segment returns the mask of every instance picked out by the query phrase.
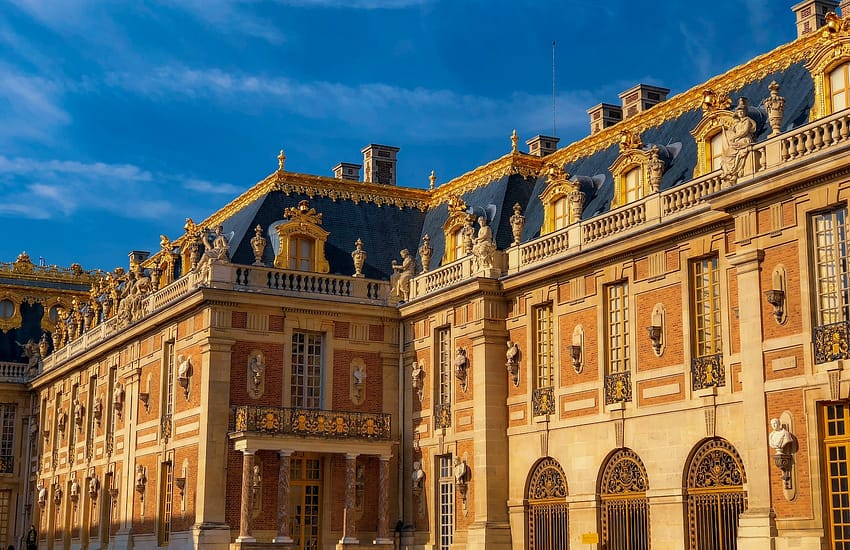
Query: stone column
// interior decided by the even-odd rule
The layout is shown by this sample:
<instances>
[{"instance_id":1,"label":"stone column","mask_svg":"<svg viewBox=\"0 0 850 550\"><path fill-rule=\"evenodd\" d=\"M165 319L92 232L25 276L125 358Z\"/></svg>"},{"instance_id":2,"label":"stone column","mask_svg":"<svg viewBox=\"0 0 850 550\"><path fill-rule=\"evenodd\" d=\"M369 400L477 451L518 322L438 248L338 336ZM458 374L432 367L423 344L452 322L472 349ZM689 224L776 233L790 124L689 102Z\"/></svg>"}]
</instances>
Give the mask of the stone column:
<instances>
[{"instance_id":1,"label":"stone column","mask_svg":"<svg viewBox=\"0 0 850 550\"><path fill-rule=\"evenodd\" d=\"M252 499L252 479L255 451L251 449L243 449L241 502L240 511L240 522L239 535L236 541L237 543L246 542L256 542L255 538L251 536L250 520Z\"/></svg>"},{"instance_id":2,"label":"stone column","mask_svg":"<svg viewBox=\"0 0 850 550\"><path fill-rule=\"evenodd\" d=\"M767 424L762 334L762 294L760 280L761 262L765 253L757 248L739 252L728 261L736 268L741 346L743 409L742 419L747 447L739 450L743 456L747 477L747 510L739 517L738 550L773 550L776 533L775 515L772 509L770 491L770 477L774 472L769 460L767 437Z\"/></svg>"},{"instance_id":3,"label":"stone column","mask_svg":"<svg viewBox=\"0 0 850 550\"><path fill-rule=\"evenodd\" d=\"M291 451L281 450L279 453L279 478L278 483L279 487L278 496L278 534L272 541L276 543L292 543L293 539L288 534L290 520L289 514L290 474L290 461Z\"/></svg>"},{"instance_id":4,"label":"stone column","mask_svg":"<svg viewBox=\"0 0 850 550\"><path fill-rule=\"evenodd\" d=\"M373 544L392 544L393 540L389 531L389 495L390 475L389 462L392 456L381 456L380 459L378 495L378 513L377 536Z\"/></svg>"},{"instance_id":5,"label":"stone column","mask_svg":"<svg viewBox=\"0 0 850 550\"><path fill-rule=\"evenodd\" d=\"M355 482L356 478L356 460L358 455L355 453L346 453L345 484L345 504L343 534L340 544L359 544L359 539L356 538L355 523L355 514L356 492Z\"/></svg>"}]
</instances>

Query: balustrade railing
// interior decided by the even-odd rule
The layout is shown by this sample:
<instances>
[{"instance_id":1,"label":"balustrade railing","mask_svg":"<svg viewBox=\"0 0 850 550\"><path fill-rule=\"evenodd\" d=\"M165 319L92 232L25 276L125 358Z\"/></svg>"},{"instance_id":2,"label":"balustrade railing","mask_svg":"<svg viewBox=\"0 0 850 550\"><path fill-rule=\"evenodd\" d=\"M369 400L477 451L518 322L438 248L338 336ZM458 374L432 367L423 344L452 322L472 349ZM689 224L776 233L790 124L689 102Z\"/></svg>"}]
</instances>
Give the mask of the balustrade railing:
<instances>
[{"instance_id":1,"label":"balustrade railing","mask_svg":"<svg viewBox=\"0 0 850 550\"><path fill-rule=\"evenodd\" d=\"M561 254L567 251L569 246L568 230L565 228L556 232L548 234L538 239L519 245L520 261L522 265L529 265Z\"/></svg>"},{"instance_id":2,"label":"balustrade railing","mask_svg":"<svg viewBox=\"0 0 850 550\"><path fill-rule=\"evenodd\" d=\"M0 382L22 383L26 382L26 378L28 366L27 364L8 362L0 362Z\"/></svg>"},{"instance_id":3,"label":"balustrade railing","mask_svg":"<svg viewBox=\"0 0 850 550\"><path fill-rule=\"evenodd\" d=\"M252 432L270 435L284 435L307 436L335 439L343 439L390 440L392 436L391 427L391 415L387 413L376 413L294 408L251 406L239 406L234 408L234 420L233 431L238 432Z\"/></svg>"}]
</instances>

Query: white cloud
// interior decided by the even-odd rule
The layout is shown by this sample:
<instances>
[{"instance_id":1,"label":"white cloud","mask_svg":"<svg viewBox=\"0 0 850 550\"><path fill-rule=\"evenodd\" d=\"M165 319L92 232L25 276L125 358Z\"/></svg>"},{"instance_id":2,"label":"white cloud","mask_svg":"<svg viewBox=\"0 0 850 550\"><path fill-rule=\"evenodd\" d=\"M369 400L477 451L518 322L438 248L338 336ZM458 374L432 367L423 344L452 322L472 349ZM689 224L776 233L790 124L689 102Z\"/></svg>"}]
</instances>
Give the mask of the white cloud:
<instances>
[{"instance_id":1,"label":"white cloud","mask_svg":"<svg viewBox=\"0 0 850 550\"><path fill-rule=\"evenodd\" d=\"M61 107L60 101L63 90L60 84L41 77L22 74L0 63L0 118L3 122L0 126L0 144L6 144L22 139L42 141L50 141L54 132L60 127L67 125L71 120L71 116Z\"/></svg>"},{"instance_id":2,"label":"white cloud","mask_svg":"<svg viewBox=\"0 0 850 550\"><path fill-rule=\"evenodd\" d=\"M217 102L219 108L237 110L255 110L258 106L268 110L283 110L309 118L340 121L373 133L378 129L384 134L401 134L414 139L439 139L450 135L456 138L490 136L495 131L501 134L515 127L540 129L551 127L551 96L517 92L504 99L460 93L445 89L407 88L381 83L369 83L353 86L337 82L319 81L298 81L286 78L228 72L218 69L196 69L177 66L164 66L150 71L144 75L126 72L109 74L106 78L107 85L136 93L157 101L171 101L175 99L207 100ZM559 127L577 127L586 125L586 109L602 100L585 91L572 91L558 95Z\"/></svg>"},{"instance_id":3,"label":"white cloud","mask_svg":"<svg viewBox=\"0 0 850 550\"><path fill-rule=\"evenodd\" d=\"M227 194L234 195L239 193L245 189L232 184L219 183L193 178L185 180L184 186L185 188L202 193L221 194Z\"/></svg>"}]
</instances>

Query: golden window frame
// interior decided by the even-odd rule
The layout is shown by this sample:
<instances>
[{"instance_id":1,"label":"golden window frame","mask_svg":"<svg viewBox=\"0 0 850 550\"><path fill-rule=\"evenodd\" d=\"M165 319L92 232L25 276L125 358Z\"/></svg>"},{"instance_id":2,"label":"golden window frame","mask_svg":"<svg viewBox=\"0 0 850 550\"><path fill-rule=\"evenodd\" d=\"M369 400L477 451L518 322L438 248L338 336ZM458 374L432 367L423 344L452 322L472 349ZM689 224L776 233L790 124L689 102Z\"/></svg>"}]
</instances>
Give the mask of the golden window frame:
<instances>
[{"instance_id":1,"label":"golden window frame","mask_svg":"<svg viewBox=\"0 0 850 550\"><path fill-rule=\"evenodd\" d=\"M289 269L290 251L290 245L292 237L303 236L313 240L312 255L311 260L312 272L319 273L329 273L329 265L325 253L325 244L330 233L321 227L322 219L322 214L316 212L315 208L310 208L308 200L301 200L296 207L286 208L284 212L284 217L290 220L275 227L279 240L280 247L274 261L274 267L281 269Z\"/></svg>"},{"instance_id":2,"label":"golden window frame","mask_svg":"<svg viewBox=\"0 0 850 550\"><path fill-rule=\"evenodd\" d=\"M850 34L843 34L826 43L814 53L812 57L804 64L811 74L814 84L814 101L809 116L810 121L816 120L832 113L831 98L831 92L829 84L829 75L836 68L845 63L850 63Z\"/></svg>"},{"instance_id":3,"label":"golden window frame","mask_svg":"<svg viewBox=\"0 0 850 550\"><path fill-rule=\"evenodd\" d=\"M697 149L697 162L694 168L693 178L695 178L709 173L713 171L711 165L711 158L709 154L710 142L713 137L724 130L723 129L732 125L734 121L734 112L724 109L717 109L709 112L705 113L702 119L690 133L693 137L696 143Z\"/></svg>"},{"instance_id":4,"label":"golden window frame","mask_svg":"<svg viewBox=\"0 0 850 550\"><path fill-rule=\"evenodd\" d=\"M467 221L471 215L467 211L467 206L464 200L460 196L453 195L448 199L447 207L449 212L447 220L443 225L444 240L445 246L442 260L442 264L451 262L460 258L455 254L458 247L459 230L465 226Z\"/></svg>"},{"instance_id":5,"label":"golden window frame","mask_svg":"<svg viewBox=\"0 0 850 550\"><path fill-rule=\"evenodd\" d=\"M541 201L544 213L543 225L541 228L541 236L564 228L556 227L555 210L555 203L562 198L566 200L566 206L568 218L568 224L579 220L574 220L570 218L570 213L569 194L574 191L574 183L569 182L569 174L558 167L553 167L549 172L547 185L539 196Z\"/></svg>"}]
</instances>

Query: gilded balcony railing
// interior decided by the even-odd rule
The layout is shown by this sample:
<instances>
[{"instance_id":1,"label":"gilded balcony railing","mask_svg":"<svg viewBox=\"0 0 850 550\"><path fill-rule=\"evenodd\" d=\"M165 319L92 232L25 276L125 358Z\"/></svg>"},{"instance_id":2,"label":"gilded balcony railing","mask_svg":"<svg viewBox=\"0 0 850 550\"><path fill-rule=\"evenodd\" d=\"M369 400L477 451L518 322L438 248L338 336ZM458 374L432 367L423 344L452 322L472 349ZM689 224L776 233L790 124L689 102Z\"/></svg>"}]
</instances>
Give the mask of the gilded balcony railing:
<instances>
[{"instance_id":1,"label":"gilded balcony railing","mask_svg":"<svg viewBox=\"0 0 850 550\"><path fill-rule=\"evenodd\" d=\"M435 428L440 429L444 429L451 426L451 407L450 403L437 403L434 408L434 416Z\"/></svg>"},{"instance_id":2,"label":"gilded balcony railing","mask_svg":"<svg viewBox=\"0 0 850 550\"><path fill-rule=\"evenodd\" d=\"M625 402L632 402L632 389L630 371L613 373L605 375L605 403L609 404Z\"/></svg>"},{"instance_id":3,"label":"gilded balcony railing","mask_svg":"<svg viewBox=\"0 0 850 550\"><path fill-rule=\"evenodd\" d=\"M813 337L814 359L815 364L818 364L850 357L850 351L848 351L848 342L850 342L850 322L846 321L813 327Z\"/></svg>"},{"instance_id":4,"label":"gilded balcony railing","mask_svg":"<svg viewBox=\"0 0 850 550\"><path fill-rule=\"evenodd\" d=\"M343 439L390 440L392 435L391 430L391 415L387 413L357 412L311 409L252 406L237 406L234 413L234 432L253 432L271 435L284 435L307 436L335 439Z\"/></svg>"},{"instance_id":5,"label":"gilded balcony railing","mask_svg":"<svg viewBox=\"0 0 850 550\"><path fill-rule=\"evenodd\" d=\"M715 354L706 356L691 358L692 389L695 391L713 387L722 387L726 385L725 375L725 371L722 354Z\"/></svg>"},{"instance_id":6,"label":"gilded balcony railing","mask_svg":"<svg viewBox=\"0 0 850 550\"><path fill-rule=\"evenodd\" d=\"M553 386L536 388L532 391L532 406L533 416L540 416L554 414L556 409L555 407L554 392Z\"/></svg>"}]
</instances>

